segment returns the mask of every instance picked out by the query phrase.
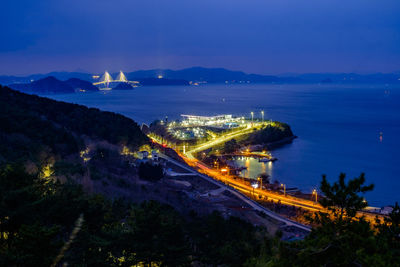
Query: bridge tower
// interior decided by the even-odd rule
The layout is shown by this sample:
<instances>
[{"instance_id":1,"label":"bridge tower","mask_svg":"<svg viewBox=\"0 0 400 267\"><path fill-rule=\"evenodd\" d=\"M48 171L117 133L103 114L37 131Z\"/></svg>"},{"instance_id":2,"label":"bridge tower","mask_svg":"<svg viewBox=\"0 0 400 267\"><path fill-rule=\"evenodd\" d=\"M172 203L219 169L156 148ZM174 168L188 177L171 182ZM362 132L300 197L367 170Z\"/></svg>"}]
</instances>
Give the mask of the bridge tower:
<instances>
[{"instance_id":1,"label":"bridge tower","mask_svg":"<svg viewBox=\"0 0 400 267\"><path fill-rule=\"evenodd\" d=\"M113 80L111 76L108 72L109 71L105 71L105 72L100 79L100 83L104 83L108 89L110 82L114 81Z\"/></svg>"},{"instance_id":2,"label":"bridge tower","mask_svg":"<svg viewBox=\"0 0 400 267\"><path fill-rule=\"evenodd\" d=\"M122 71L120 71L116 79L116 80L113 81L120 82L128 82L128 81L125 75Z\"/></svg>"}]
</instances>

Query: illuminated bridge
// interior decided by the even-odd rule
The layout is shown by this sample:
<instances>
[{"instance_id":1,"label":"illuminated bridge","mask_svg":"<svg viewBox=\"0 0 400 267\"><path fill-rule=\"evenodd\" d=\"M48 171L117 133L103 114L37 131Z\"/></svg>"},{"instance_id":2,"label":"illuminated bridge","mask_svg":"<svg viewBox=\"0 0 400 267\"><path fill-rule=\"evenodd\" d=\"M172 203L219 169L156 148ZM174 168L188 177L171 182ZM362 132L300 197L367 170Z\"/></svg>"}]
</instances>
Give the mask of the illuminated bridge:
<instances>
[{"instance_id":1,"label":"illuminated bridge","mask_svg":"<svg viewBox=\"0 0 400 267\"><path fill-rule=\"evenodd\" d=\"M125 75L122 71L120 71L116 79L114 80L110 74L106 70L105 72L100 78L98 82L93 83L93 85L99 86L100 85L104 85L106 89L110 89L110 85L114 83L124 83L137 84L140 82L136 81L128 81Z\"/></svg>"}]
</instances>

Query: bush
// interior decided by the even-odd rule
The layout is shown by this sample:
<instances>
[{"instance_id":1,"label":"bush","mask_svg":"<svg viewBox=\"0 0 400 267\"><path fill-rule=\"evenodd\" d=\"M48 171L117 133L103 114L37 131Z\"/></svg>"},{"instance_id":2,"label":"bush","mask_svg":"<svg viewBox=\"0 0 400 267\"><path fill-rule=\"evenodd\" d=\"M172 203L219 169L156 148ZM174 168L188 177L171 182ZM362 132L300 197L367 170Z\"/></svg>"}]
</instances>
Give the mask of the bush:
<instances>
[{"instance_id":1,"label":"bush","mask_svg":"<svg viewBox=\"0 0 400 267\"><path fill-rule=\"evenodd\" d=\"M236 151L240 146L238 145L236 140L234 139L231 140L226 142L225 141L224 148L225 153L232 153Z\"/></svg>"},{"instance_id":2,"label":"bush","mask_svg":"<svg viewBox=\"0 0 400 267\"><path fill-rule=\"evenodd\" d=\"M161 179L164 175L163 168L159 165L155 165L145 162L147 163L141 163L139 166L139 177L145 180L152 181L157 181Z\"/></svg>"}]
</instances>

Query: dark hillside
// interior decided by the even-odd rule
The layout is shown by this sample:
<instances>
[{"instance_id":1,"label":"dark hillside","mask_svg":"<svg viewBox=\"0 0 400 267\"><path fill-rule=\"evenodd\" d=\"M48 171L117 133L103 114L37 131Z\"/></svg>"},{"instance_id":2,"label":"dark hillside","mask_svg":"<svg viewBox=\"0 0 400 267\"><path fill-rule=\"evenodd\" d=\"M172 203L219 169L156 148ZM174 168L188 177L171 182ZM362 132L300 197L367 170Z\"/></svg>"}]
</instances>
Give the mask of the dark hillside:
<instances>
[{"instance_id":1,"label":"dark hillside","mask_svg":"<svg viewBox=\"0 0 400 267\"><path fill-rule=\"evenodd\" d=\"M45 152L63 157L76 153L84 148L83 138L87 137L93 140L103 140L116 145L124 145L133 150L146 143L148 139L141 131L138 125L132 120L121 115L109 112L104 112L100 110L79 105L60 102L37 96L24 94L5 87L0 87L0 137L2 141L0 147L0 161L3 163L20 159L38 160Z\"/></svg>"}]
</instances>

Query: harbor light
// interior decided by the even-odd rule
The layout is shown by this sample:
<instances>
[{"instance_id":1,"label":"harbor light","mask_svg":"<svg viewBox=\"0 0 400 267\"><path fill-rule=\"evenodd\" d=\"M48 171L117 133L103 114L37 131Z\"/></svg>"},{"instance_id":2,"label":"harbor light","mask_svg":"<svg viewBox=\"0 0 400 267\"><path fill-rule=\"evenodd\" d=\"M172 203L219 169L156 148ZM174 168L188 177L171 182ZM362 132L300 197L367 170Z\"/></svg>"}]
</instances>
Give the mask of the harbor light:
<instances>
[{"instance_id":1,"label":"harbor light","mask_svg":"<svg viewBox=\"0 0 400 267\"><path fill-rule=\"evenodd\" d=\"M251 112L252 124L253 122L254 112Z\"/></svg>"},{"instance_id":2,"label":"harbor light","mask_svg":"<svg viewBox=\"0 0 400 267\"><path fill-rule=\"evenodd\" d=\"M262 117L262 123L264 120L264 111L262 109L261 113Z\"/></svg>"}]
</instances>

